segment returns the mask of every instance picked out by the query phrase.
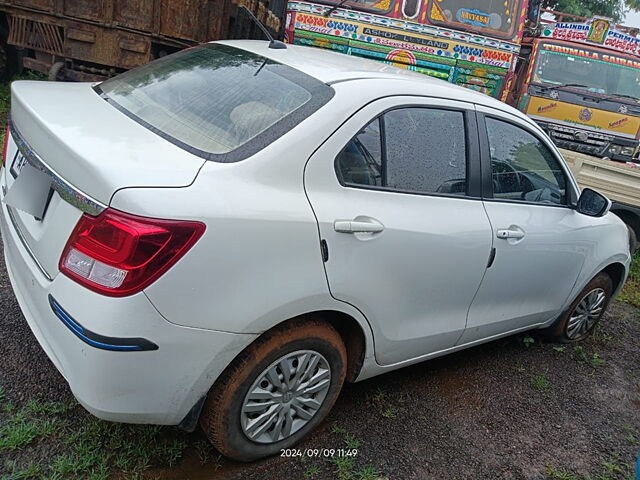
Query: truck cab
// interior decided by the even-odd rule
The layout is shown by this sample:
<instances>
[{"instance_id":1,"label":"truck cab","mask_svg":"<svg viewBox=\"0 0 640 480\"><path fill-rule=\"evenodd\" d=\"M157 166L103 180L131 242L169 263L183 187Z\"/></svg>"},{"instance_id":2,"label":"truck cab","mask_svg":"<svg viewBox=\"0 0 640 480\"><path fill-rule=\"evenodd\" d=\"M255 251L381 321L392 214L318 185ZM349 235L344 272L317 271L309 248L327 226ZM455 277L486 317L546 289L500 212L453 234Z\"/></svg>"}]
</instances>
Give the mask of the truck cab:
<instances>
[{"instance_id":1,"label":"truck cab","mask_svg":"<svg viewBox=\"0 0 640 480\"><path fill-rule=\"evenodd\" d=\"M614 26L609 19L596 18L581 22L559 22L541 25L535 35L526 39L518 67L515 91L511 103L539 123L560 148L615 161L640 163L638 159L640 133L640 40L632 29Z\"/></svg>"}]
</instances>

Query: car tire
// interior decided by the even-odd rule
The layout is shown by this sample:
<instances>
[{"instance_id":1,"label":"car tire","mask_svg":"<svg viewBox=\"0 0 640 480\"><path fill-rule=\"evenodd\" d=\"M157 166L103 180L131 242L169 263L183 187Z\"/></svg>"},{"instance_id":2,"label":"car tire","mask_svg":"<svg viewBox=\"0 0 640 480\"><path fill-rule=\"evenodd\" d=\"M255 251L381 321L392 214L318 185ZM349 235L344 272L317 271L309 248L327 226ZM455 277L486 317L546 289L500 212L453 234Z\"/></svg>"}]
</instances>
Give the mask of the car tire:
<instances>
[{"instance_id":1,"label":"car tire","mask_svg":"<svg viewBox=\"0 0 640 480\"><path fill-rule=\"evenodd\" d=\"M227 457L241 461L251 461L279 453L283 449L290 448L302 439L326 417L337 399L346 375L347 357L345 346L338 332L326 322L315 320L294 320L263 335L244 351L223 373L209 392L200 419L200 425L217 450ZM288 368L289 382L285 378L285 372ZM268 417L273 420L260 422ZM268 397L264 401L257 397Z\"/></svg>"},{"instance_id":2,"label":"car tire","mask_svg":"<svg viewBox=\"0 0 640 480\"><path fill-rule=\"evenodd\" d=\"M563 343L571 343L580 341L590 335L600 320L609 304L613 290L612 280L606 273L602 272L592 279L579 294L570 306L546 332L547 336L552 340Z\"/></svg>"}]
</instances>

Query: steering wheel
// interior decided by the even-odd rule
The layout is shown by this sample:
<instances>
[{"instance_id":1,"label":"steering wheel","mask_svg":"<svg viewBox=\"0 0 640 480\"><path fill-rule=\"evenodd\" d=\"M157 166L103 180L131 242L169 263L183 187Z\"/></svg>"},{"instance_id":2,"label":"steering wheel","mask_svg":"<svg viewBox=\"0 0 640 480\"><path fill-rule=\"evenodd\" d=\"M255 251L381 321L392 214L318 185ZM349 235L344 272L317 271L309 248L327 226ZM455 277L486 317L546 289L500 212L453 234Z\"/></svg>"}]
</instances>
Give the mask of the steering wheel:
<instances>
[{"instance_id":1,"label":"steering wheel","mask_svg":"<svg viewBox=\"0 0 640 480\"><path fill-rule=\"evenodd\" d=\"M492 160L493 182L494 193L511 193L522 192L522 176L516 169L506 162L502 161Z\"/></svg>"}]
</instances>

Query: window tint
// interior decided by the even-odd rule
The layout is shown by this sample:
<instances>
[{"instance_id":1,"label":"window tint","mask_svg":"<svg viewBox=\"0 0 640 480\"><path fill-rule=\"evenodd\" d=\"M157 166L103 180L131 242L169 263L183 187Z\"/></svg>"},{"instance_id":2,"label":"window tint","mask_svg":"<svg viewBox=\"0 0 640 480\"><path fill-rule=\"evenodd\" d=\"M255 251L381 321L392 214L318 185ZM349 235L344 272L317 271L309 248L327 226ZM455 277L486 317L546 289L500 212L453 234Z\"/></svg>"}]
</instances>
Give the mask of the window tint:
<instances>
[{"instance_id":1,"label":"window tint","mask_svg":"<svg viewBox=\"0 0 640 480\"><path fill-rule=\"evenodd\" d=\"M339 164L342 175L343 183L352 184L383 187L382 174L382 154L380 128L380 120L376 119L361 131L356 136L345 148L341 153L339 159Z\"/></svg>"},{"instance_id":2,"label":"window tint","mask_svg":"<svg viewBox=\"0 0 640 480\"><path fill-rule=\"evenodd\" d=\"M565 175L558 161L551 151L532 134L521 128L508 123L490 118L486 120L491 156L494 198L512 200L550 204L566 204L566 180Z\"/></svg>"},{"instance_id":3,"label":"window tint","mask_svg":"<svg viewBox=\"0 0 640 480\"><path fill-rule=\"evenodd\" d=\"M214 155L222 155L238 149L283 120L298 116L295 121L299 122L311 112L314 94L324 95L331 90L320 82L295 70L259 55L225 45L208 44L203 46L181 51L115 77L99 84L99 91L113 103L154 129L196 151ZM264 147L270 142L262 142Z\"/></svg>"},{"instance_id":4,"label":"window tint","mask_svg":"<svg viewBox=\"0 0 640 480\"><path fill-rule=\"evenodd\" d=\"M338 157L337 166L344 183L351 185L373 186L408 192L466 195L466 149L464 116L463 112L423 108L406 108L392 111L375 120L361 131L345 148Z\"/></svg>"}]
</instances>

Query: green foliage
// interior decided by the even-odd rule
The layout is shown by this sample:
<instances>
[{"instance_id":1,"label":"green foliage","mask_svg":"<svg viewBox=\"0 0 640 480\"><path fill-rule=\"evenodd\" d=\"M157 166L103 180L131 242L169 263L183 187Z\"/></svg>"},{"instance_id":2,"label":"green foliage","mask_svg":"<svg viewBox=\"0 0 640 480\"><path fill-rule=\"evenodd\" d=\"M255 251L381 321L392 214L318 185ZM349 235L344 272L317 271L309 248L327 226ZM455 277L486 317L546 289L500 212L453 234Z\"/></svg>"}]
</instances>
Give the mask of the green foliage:
<instances>
[{"instance_id":1,"label":"green foliage","mask_svg":"<svg viewBox=\"0 0 640 480\"><path fill-rule=\"evenodd\" d=\"M592 357L590 362L592 366L592 367L596 368L602 366L605 362L598 353L594 353Z\"/></svg>"},{"instance_id":2,"label":"green foliage","mask_svg":"<svg viewBox=\"0 0 640 480\"><path fill-rule=\"evenodd\" d=\"M534 344L535 344L535 340L533 337L529 336L522 338L523 345L524 344L527 348L529 347Z\"/></svg>"},{"instance_id":3,"label":"green foliage","mask_svg":"<svg viewBox=\"0 0 640 480\"><path fill-rule=\"evenodd\" d=\"M321 471L321 469L317 466L311 466L305 471L304 475L304 479L312 479L318 476Z\"/></svg>"},{"instance_id":4,"label":"green foliage","mask_svg":"<svg viewBox=\"0 0 640 480\"><path fill-rule=\"evenodd\" d=\"M338 480L353 480L355 472L355 459L350 457L337 457L330 459L334 466L334 472Z\"/></svg>"},{"instance_id":5,"label":"green foliage","mask_svg":"<svg viewBox=\"0 0 640 480\"><path fill-rule=\"evenodd\" d=\"M348 434L346 434L344 440L345 446L349 449L358 449L361 445L361 441L352 435Z\"/></svg>"},{"instance_id":6,"label":"green foliage","mask_svg":"<svg viewBox=\"0 0 640 480\"><path fill-rule=\"evenodd\" d=\"M640 0L542 0L542 6L546 8L550 8L556 11L584 17L603 16L611 18L617 22L621 22L625 15L627 9L640 10Z\"/></svg>"},{"instance_id":7,"label":"green foliage","mask_svg":"<svg viewBox=\"0 0 640 480\"><path fill-rule=\"evenodd\" d=\"M587 362L587 357L583 346L579 345L575 345L577 346L574 346L574 353L576 357L579 361Z\"/></svg>"},{"instance_id":8,"label":"green foliage","mask_svg":"<svg viewBox=\"0 0 640 480\"><path fill-rule=\"evenodd\" d=\"M537 390L541 392L547 392L551 390L552 386L549 380L545 374L540 374L533 377L531 381L533 387Z\"/></svg>"},{"instance_id":9,"label":"green foliage","mask_svg":"<svg viewBox=\"0 0 640 480\"><path fill-rule=\"evenodd\" d=\"M621 301L634 305L640 308L640 252L637 252L634 256L628 279L619 297Z\"/></svg>"}]
</instances>

